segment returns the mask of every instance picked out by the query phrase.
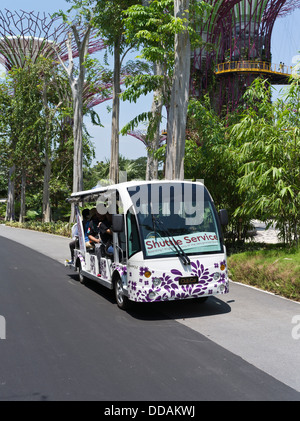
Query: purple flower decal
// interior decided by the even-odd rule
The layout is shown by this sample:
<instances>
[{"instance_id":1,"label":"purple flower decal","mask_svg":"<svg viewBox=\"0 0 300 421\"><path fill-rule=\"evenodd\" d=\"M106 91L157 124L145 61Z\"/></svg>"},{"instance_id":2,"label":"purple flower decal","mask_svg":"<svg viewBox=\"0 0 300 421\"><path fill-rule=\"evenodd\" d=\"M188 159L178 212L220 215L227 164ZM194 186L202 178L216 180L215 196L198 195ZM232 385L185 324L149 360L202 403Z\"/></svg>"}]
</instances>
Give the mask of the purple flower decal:
<instances>
[{"instance_id":1,"label":"purple flower decal","mask_svg":"<svg viewBox=\"0 0 300 421\"><path fill-rule=\"evenodd\" d=\"M183 276L183 275L179 270L175 269L171 270L171 272L174 276L175 275L174 281L179 282L179 278Z\"/></svg>"},{"instance_id":2,"label":"purple flower decal","mask_svg":"<svg viewBox=\"0 0 300 421\"><path fill-rule=\"evenodd\" d=\"M212 275L209 274L209 270L207 268L205 269L203 265L197 260L197 262L196 263L192 262L191 265L193 269L192 271L192 275L194 276L198 276L199 280L199 284L205 285L210 282L212 281Z\"/></svg>"},{"instance_id":3,"label":"purple flower decal","mask_svg":"<svg viewBox=\"0 0 300 421\"><path fill-rule=\"evenodd\" d=\"M169 292L171 291L172 296L175 289L178 289L178 285L176 282L176 278L174 279L172 279L172 277L164 273L162 277L161 289L162 288L163 288L167 290ZM171 272L173 272L172 270Z\"/></svg>"},{"instance_id":4,"label":"purple flower decal","mask_svg":"<svg viewBox=\"0 0 300 421\"><path fill-rule=\"evenodd\" d=\"M139 271L139 275L141 276L145 276L144 275L148 270L149 272L149 268L145 267L140 267Z\"/></svg>"},{"instance_id":5,"label":"purple flower decal","mask_svg":"<svg viewBox=\"0 0 300 421\"><path fill-rule=\"evenodd\" d=\"M132 300L148 302L153 301L165 301L171 299L184 299L194 297L199 297L205 295L211 295L217 292L218 286L221 283L226 286L226 292L228 292L227 277L227 270L220 271L220 278L218 281L214 280L214 274L216 270L220 269L221 264L226 264L225 261L219 263L215 262L209 269L202 264L200 260L197 260L191 263L191 271L182 273L182 271L174 268L170 272L161 274L161 272L158 273L152 272L152 276L156 276L160 279L160 283L153 283L151 276L149 279L145 279L144 274L150 269L147 267L139 267L139 275L135 281L131 280L130 284L130 288L132 292ZM184 285L180 285L180 278L189 276L197 277L198 282ZM152 299L148 297L151 293L155 294Z\"/></svg>"}]
</instances>

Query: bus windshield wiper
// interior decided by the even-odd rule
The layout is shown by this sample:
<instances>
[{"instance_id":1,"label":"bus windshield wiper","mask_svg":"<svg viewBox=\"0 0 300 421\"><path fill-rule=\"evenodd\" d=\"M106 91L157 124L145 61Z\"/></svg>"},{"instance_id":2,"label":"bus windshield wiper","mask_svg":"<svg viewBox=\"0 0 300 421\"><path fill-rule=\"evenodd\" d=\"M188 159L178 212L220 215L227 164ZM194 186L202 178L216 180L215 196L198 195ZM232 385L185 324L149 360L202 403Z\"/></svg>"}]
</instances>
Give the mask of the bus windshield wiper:
<instances>
[{"instance_id":1,"label":"bus windshield wiper","mask_svg":"<svg viewBox=\"0 0 300 421\"><path fill-rule=\"evenodd\" d=\"M188 256L174 238L167 228L166 228L161 220L153 214L152 213L153 227L155 226L158 227L161 232L165 235L169 237L171 245L173 246L178 256L184 265L190 265L190 260Z\"/></svg>"},{"instance_id":2,"label":"bus windshield wiper","mask_svg":"<svg viewBox=\"0 0 300 421\"><path fill-rule=\"evenodd\" d=\"M153 229L155 236L155 240L157 237L156 228L157 226L155 216L156 215L152 214L152 219Z\"/></svg>"}]
</instances>

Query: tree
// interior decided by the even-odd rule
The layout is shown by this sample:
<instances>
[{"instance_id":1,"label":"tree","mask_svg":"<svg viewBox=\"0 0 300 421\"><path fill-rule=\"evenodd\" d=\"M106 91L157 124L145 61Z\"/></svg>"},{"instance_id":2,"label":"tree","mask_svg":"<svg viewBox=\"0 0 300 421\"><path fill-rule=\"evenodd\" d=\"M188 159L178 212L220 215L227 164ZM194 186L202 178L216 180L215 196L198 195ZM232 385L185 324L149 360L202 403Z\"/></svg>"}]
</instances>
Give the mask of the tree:
<instances>
[{"instance_id":1,"label":"tree","mask_svg":"<svg viewBox=\"0 0 300 421\"><path fill-rule=\"evenodd\" d=\"M189 20L189 0L174 0L174 14L175 18L180 24L175 34L175 41L174 45L175 61L169 114L167 132L167 140L166 163L165 175L166 179L184 179L184 159L186 131L186 120L189 97L190 65L190 41L188 28Z\"/></svg>"},{"instance_id":2,"label":"tree","mask_svg":"<svg viewBox=\"0 0 300 421\"><path fill-rule=\"evenodd\" d=\"M187 132L184 167L185 175L188 179L198 179L203 180L204 184L212 194L216 204L219 209L225 208L228 211L230 223L226 230L226 237L233 241L245 239L251 218L245 215L241 221L240 216L234 215L237 208L243 204L245 199L245 194L240 192L237 183L241 163L240 156L237 152L237 147L234 143L230 145L230 140L228 124L228 119L222 118L216 114L210 102L209 95L207 95L200 100L190 99L188 109Z\"/></svg>"},{"instance_id":3,"label":"tree","mask_svg":"<svg viewBox=\"0 0 300 421\"><path fill-rule=\"evenodd\" d=\"M70 23L70 30L67 41L68 57L68 62L65 63L57 50L57 56L68 77L72 93L73 107L73 127L74 149L73 172L73 192L83 191L83 106L84 84L87 72L87 64L89 49L89 45L93 24L93 9L88 7L90 3L89 1L80 1L72 0L73 5L68 12L76 11L76 15ZM78 66L75 66L72 44L74 38L77 50L76 54L78 57ZM68 16L61 11L55 15L61 16L68 23ZM73 204L70 219L72 222L75 218L75 209Z\"/></svg>"},{"instance_id":4,"label":"tree","mask_svg":"<svg viewBox=\"0 0 300 421\"><path fill-rule=\"evenodd\" d=\"M73 192L83 191L83 152L82 139L83 117L83 92L86 69L84 63L87 57L89 37L91 28L91 24L88 24L81 37L77 27L75 23L71 27L78 47L79 57L79 71L77 76L74 66L74 61L71 47L72 39L72 35L70 32L68 42L69 62L67 67L61 59L60 60L62 65L67 73L72 93L73 103L73 127L74 149L73 172ZM71 221L75 216L71 213Z\"/></svg>"},{"instance_id":5,"label":"tree","mask_svg":"<svg viewBox=\"0 0 300 421\"><path fill-rule=\"evenodd\" d=\"M159 71L152 76L138 76L131 81L131 86L123 93L122 97L134 102L139 95L155 91L152 112L149 117L150 123L148 132L149 136L148 140L153 140L153 149L159 144L159 130L155 131L161 118L161 105L165 106L167 111L167 132L168 136L166 152L166 178L183 178L183 165L185 138L186 117L189 94L190 66L190 32L193 36L191 38L195 46L202 41L195 36L196 20L202 19L206 3L201 1L192 2L194 19L190 25L189 14L189 8L190 2L185 0L157 0L148 2L144 6L134 6L127 10L126 27L129 39L135 39L141 49L142 57L156 65ZM125 129L133 130L137 123L148 117L146 112L133 120Z\"/></svg>"},{"instance_id":6,"label":"tree","mask_svg":"<svg viewBox=\"0 0 300 421\"><path fill-rule=\"evenodd\" d=\"M132 44L128 45L125 41L124 26L124 18L123 11L135 4L141 3L141 1L133 0L98 0L95 5L94 11L95 13L94 24L98 29L100 33L105 39L105 41L114 56L113 94L112 117L111 142L111 161L109 178L114 183L118 183L119 171L119 130L120 96L121 90L120 83L122 63L128 51L132 48Z\"/></svg>"},{"instance_id":7,"label":"tree","mask_svg":"<svg viewBox=\"0 0 300 421\"><path fill-rule=\"evenodd\" d=\"M236 211L236 215L258 218L269 223L275 222L285 242L290 244L299 242L300 210L300 112L299 108L300 86L298 79L292 80L285 97L274 104L270 103L270 87L266 80L256 79L243 97L248 105L239 123L233 125L231 133L232 137L232 143L237 145L236 151L239 155L241 163L238 183L241 191L245 196L245 201Z\"/></svg>"},{"instance_id":8,"label":"tree","mask_svg":"<svg viewBox=\"0 0 300 421\"><path fill-rule=\"evenodd\" d=\"M57 124L55 124L55 116L58 110L63 103L63 101L59 94L58 85L62 84L62 79L58 73L58 68L53 66L53 61L41 58L36 63L41 82L41 92L43 107L43 119L45 135L44 138L44 172L43 195L42 208L43 222L51 222L50 190L51 168L52 162L51 158L52 150L51 146L53 142L54 135L57 130Z\"/></svg>"},{"instance_id":9,"label":"tree","mask_svg":"<svg viewBox=\"0 0 300 421\"><path fill-rule=\"evenodd\" d=\"M14 198L15 190L16 168L20 169L21 175L21 207L19 219L21 223L25 216L25 211L26 177L28 172L35 167L36 159L39 152L39 144L41 137L41 122L40 115L42 108L42 104L39 86L39 79L34 67L28 59L26 67L12 69L9 73L7 81L7 86L11 96L9 103L4 116L7 120L6 124L8 129L7 136L7 150L10 170L6 219L10 220L14 218Z\"/></svg>"},{"instance_id":10,"label":"tree","mask_svg":"<svg viewBox=\"0 0 300 421\"><path fill-rule=\"evenodd\" d=\"M165 107L168 113L170 99L171 85L174 63L174 44L173 39L174 33L172 23L173 0L166 0L164 1L144 1L142 5L136 5L127 9L125 22L127 38L136 43L137 48L141 49L141 57L151 63L153 69L152 73L140 74L128 78L126 82L126 90L122 95L122 99L136 102L137 98L143 95L153 92L153 99L150 113L146 112L139 115L126 125L122 130L123 134L134 132L135 127L141 122L149 121L145 141L148 147L147 179L156 179L158 176L158 161L154 155L161 143L160 127L163 107Z\"/></svg>"},{"instance_id":11,"label":"tree","mask_svg":"<svg viewBox=\"0 0 300 421\"><path fill-rule=\"evenodd\" d=\"M10 153L9 149L11 137L10 139L11 128L10 123L11 123L12 103L13 98L11 90L7 82L3 81L0 86L0 145L1 159L0 157L2 171L6 167L9 178L7 193L7 198L6 213L5 220L13 220L15 216L15 191L14 193L15 187L14 178L15 168L14 164L10 161Z\"/></svg>"}]
</instances>

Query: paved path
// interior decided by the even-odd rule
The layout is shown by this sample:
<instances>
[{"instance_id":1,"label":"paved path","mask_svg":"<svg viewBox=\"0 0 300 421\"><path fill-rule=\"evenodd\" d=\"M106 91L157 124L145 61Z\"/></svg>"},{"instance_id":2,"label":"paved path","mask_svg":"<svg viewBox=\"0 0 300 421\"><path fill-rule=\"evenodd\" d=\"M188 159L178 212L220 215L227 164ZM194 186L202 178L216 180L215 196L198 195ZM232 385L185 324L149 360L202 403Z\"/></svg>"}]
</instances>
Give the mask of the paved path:
<instances>
[{"instance_id":1,"label":"paved path","mask_svg":"<svg viewBox=\"0 0 300 421\"><path fill-rule=\"evenodd\" d=\"M126 401L173 402L230 401L300 401L300 393L289 387L197 331L171 319L169 315L168 306L146 305L134 306L130 312L121 311L117 306L110 291L92 282L81 285L71 272L65 270L61 264L29 248L0 236L0 308L7 321L7 334L5 340L0 340L0 401L111 401L115 402ZM197 419L204 413L200 402L195 415ZM172 309L178 308L183 302L176 302Z\"/></svg>"},{"instance_id":2,"label":"paved path","mask_svg":"<svg viewBox=\"0 0 300 421\"><path fill-rule=\"evenodd\" d=\"M292 336L292 331L295 326L292 322L294 317L300 315L300 304L247 286L234 283L230 283L230 294L211 298L201 306L191 300L187 300L179 304L175 302L163 303L159 308L159 312L164 311L167 317L174 319L180 323L200 333L226 349L296 390L300 392L300 340L295 340ZM68 245L70 240L66 238L42 233L0 226L0 236L6 237L32 248L62 263L70 256Z\"/></svg>"},{"instance_id":3,"label":"paved path","mask_svg":"<svg viewBox=\"0 0 300 421\"><path fill-rule=\"evenodd\" d=\"M50 234L31 230L27 230L16 228L9 227L2 224L0 227L0 236L5 237L31 248L59 262L64 264L65 260L71 258L69 248L69 244L71 240L65 237Z\"/></svg>"},{"instance_id":4,"label":"paved path","mask_svg":"<svg viewBox=\"0 0 300 421\"><path fill-rule=\"evenodd\" d=\"M262 222L257 220L253 220L252 222L256 230L256 234L253 239L254 242L260 242L271 243L275 244L279 242L278 234L278 230L276 230L274 226L272 226L268 229L266 231L266 224Z\"/></svg>"}]
</instances>

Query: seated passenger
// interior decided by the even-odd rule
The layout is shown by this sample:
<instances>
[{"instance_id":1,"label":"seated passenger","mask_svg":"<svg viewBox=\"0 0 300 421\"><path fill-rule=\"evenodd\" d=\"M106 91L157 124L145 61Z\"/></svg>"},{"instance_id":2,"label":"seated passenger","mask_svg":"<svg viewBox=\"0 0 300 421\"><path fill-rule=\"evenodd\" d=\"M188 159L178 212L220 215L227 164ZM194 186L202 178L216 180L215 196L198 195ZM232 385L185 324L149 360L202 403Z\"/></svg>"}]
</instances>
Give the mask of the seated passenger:
<instances>
[{"instance_id":1,"label":"seated passenger","mask_svg":"<svg viewBox=\"0 0 300 421\"><path fill-rule=\"evenodd\" d=\"M68 263L73 264L74 264L74 251L77 246L78 248L78 228L76 223L72 228L72 239L73 239L69 244L69 246L71 254L71 261ZM82 212L82 222L85 235L86 235L87 227L87 225L89 221L89 216L90 210L88 209L84 209Z\"/></svg>"},{"instance_id":2,"label":"seated passenger","mask_svg":"<svg viewBox=\"0 0 300 421\"><path fill-rule=\"evenodd\" d=\"M101 240L100 233L100 226L102 222L104 219L104 215L99 214L96 209L93 209L93 211L91 214L91 219L88 227L87 234L90 246L91 247L95 248L95 253L97 257L99 266L99 272L96 276L101 277L100 269L101 257L101 250L100 246L102 242Z\"/></svg>"},{"instance_id":3,"label":"seated passenger","mask_svg":"<svg viewBox=\"0 0 300 421\"><path fill-rule=\"evenodd\" d=\"M99 214L95 208L91 210L90 216L90 220L87 231L88 242L90 246L94 246L95 244L99 244L101 243L101 239L99 233L99 229L101 221L104 219L104 216Z\"/></svg>"},{"instance_id":4,"label":"seated passenger","mask_svg":"<svg viewBox=\"0 0 300 421\"><path fill-rule=\"evenodd\" d=\"M91 249L92 247L92 246L89 241L88 234L88 230L91 218L93 215L95 211L95 208L93 208L89 210L89 217L86 221L84 225L84 229L85 241L86 249Z\"/></svg>"},{"instance_id":5,"label":"seated passenger","mask_svg":"<svg viewBox=\"0 0 300 421\"><path fill-rule=\"evenodd\" d=\"M99 228L100 236L104 245L107 246L106 251L107 253L111 254L113 253L112 240L112 234L113 234L111 229L112 221L112 215L109 213L107 213L104 218L102 222L101 220L100 226Z\"/></svg>"}]
</instances>

